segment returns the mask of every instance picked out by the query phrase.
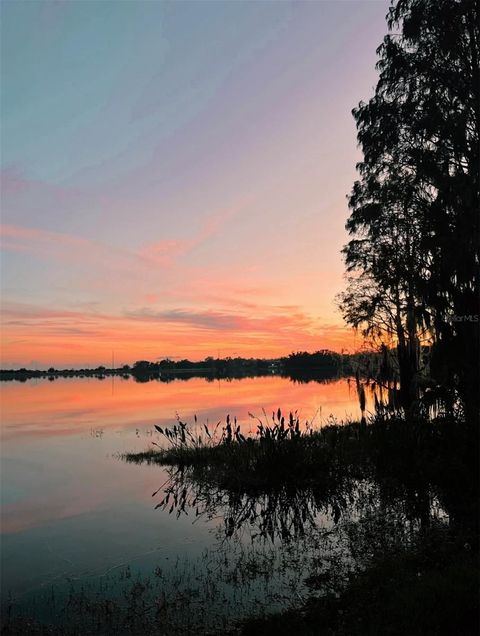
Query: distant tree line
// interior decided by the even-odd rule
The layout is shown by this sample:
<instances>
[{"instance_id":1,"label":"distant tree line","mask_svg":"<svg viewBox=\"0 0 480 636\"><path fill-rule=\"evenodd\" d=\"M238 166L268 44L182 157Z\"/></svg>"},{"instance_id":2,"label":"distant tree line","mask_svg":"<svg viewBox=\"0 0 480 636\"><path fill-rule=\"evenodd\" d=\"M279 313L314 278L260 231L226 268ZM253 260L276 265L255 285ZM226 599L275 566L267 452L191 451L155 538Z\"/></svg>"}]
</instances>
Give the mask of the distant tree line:
<instances>
[{"instance_id":1,"label":"distant tree line","mask_svg":"<svg viewBox=\"0 0 480 636\"><path fill-rule=\"evenodd\" d=\"M201 361L191 361L187 359L176 360L166 359L154 362L143 360L135 362L131 370L132 375L139 380L153 376L167 378L171 376L193 377L204 376L217 378L228 377L251 377L270 374L279 370L281 363L280 359L261 359L253 358L247 359L239 357L234 358L228 357L223 359L219 358L208 357Z\"/></svg>"},{"instance_id":2,"label":"distant tree line","mask_svg":"<svg viewBox=\"0 0 480 636\"><path fill-rule=\"evenodd\" d=\"M71 369L57 369L52 367L47 370L18 369L0 370L0 380L6 381L13 380L24 381L34 378L45 378L52 380L61 377L94 377L100 379L113 376L132 377L139 383L157 379L166 383L175 379L187 379L193 377L203 377L207 379L257 377L271 375L279 375L301 381L350 376L357 373L373 375L379 367L380 355L373 352L349 354L340 354L324 349L313 353L303 352L292 353L286 357L271 359L231 357L219 358L208 357L200 361L162 359L158 361L138 360L132 366L126 365L115 368L100 366L95 368Z\"/></svg>"},{"instance_id":3,"label":"distant tree line","mask_svg":"<svg viewBox=\"0 0 480 636\"><path fill-rule=\"evenodd\" d=\"M346 226L351 238L343 250L349 281L340 301L345 320L373 340L395 347L402 405L411 412L419 402L421 386L428 386L431 393L441 395L451 406L461 404L464 413L472 422L479 414L480 242L479 226L480 212L480 4L478 0L397 0L390 9L387 17L389 32L377 51L379 78L373 97L353 110L363 160L357 166L359 174L349 199L351 213Z\"/></svg>"}]
</instances>

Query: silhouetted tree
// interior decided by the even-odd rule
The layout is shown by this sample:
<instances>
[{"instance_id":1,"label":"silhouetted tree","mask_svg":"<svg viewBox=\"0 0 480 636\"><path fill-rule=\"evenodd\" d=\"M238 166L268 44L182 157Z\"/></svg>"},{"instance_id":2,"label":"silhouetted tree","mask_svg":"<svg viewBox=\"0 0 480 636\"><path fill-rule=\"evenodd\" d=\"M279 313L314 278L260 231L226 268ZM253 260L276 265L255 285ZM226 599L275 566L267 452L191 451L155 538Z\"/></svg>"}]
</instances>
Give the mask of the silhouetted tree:
<instances>
[{"instance_id":1,"label":"silhouetted tree","mask_svg":"<svg viewBox=\"0 0 480 636\"><path fill-rule=\"evenodd\" d=\"M480 0L397 0L387 15L390 31L379 48L379 77L374 96L354 110L363 161L358 166L360 177L354 186L350 199L351 215L346 226L353 238L344 249L347 268L351 275L348 289L341 299L346 320L368 333L382 332L396 341L404 407L408 407L415 398L419 367L419 337L428 336L432 344L431 372L439 384L457 389L469 416L478 413L479 301L479 240L480 24Z\"/></svg>"}]
</instances>

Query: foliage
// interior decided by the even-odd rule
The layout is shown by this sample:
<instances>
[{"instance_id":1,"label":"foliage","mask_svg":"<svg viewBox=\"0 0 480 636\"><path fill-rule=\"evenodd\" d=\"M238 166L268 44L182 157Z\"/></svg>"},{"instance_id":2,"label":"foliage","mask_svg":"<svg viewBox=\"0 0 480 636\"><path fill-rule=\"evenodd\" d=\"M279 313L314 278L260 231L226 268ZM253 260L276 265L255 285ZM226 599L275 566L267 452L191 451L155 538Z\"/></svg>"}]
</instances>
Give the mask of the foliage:
<instances>
[{"instance_id":1,"label":"foliage","mask_svg":"<svg viewBox=\"0 0 480 636\"><path fill-rule=\"evenodd\" d=\"M432 345L430 371L437 383L457 389L469 413L478 411L479 300L480 296L479 223L480 196L479 184L480 84L479 78L480 10L477 0L398 0L388 14L389 33L378 50L379 77L374 96L353 110L364 161L357 165L360 175L350 197L351 214L346 227L353 238L343 250L350 284L341 299L345 320L368 334L396 342L404 407L408 408L418 395L419 345L422 339Z\"/></svg>"}]
</instances>

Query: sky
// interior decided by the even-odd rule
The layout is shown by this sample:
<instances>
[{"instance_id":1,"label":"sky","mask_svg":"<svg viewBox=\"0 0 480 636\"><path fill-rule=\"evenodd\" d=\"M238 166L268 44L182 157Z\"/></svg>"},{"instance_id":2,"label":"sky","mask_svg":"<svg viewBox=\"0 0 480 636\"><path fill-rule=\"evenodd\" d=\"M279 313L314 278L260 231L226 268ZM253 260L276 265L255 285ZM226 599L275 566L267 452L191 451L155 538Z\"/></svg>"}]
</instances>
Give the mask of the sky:
<instances>
[{"instance_id":1,"label":"sky","mask_svg":"<svg viewBox=\"0 0 480 636\"><path fill-rule=\"evenodd\" d=\"M275 357L302 350L355 350L361 342L343 322L334 297L345 287L341 247L349 240L344 227L348 214L347 197L355 178L355 163L361 159L351 109L371 96L376 82L376 50L386 32L387 0L239 2L83 1L50 0L15 2L1 2L1 260L2 368L111 365L112 351L116 365L146 359L218 356Z\"/></svg>"}]
</instances>

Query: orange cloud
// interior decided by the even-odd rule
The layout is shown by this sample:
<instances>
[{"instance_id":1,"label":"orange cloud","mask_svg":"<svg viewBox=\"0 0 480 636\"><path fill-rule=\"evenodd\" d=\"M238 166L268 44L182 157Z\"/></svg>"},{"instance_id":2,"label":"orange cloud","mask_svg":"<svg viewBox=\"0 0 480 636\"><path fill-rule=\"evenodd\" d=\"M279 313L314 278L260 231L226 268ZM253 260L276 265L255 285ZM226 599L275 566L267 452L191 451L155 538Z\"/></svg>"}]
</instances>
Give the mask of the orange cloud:
<instances>
[{"instance_id":1,"label":"orange cloud","mask_svg":"<svg viewBox=\"0 0 480 636\"><path fill-rule=\"evenodd\" d=\"M336 349L351 348L353 343L351 330L334 325L320 325L318 321L295 309L267 309L255 316L242 313L177 309L158 311L143 309L122 315L105 314L83 311L52 309L21 304L11 304L4 307L3 325L2 366L26 366L34 360L43 366L109 364L114 350L117 363L130 363L140 358L153 359L166 356L201 358L210 355L238 355L258 357L277 357L296 350Z\"/></svg>"}]
</instances>

